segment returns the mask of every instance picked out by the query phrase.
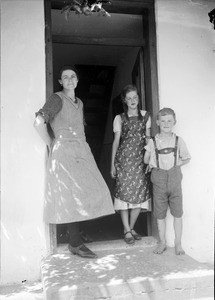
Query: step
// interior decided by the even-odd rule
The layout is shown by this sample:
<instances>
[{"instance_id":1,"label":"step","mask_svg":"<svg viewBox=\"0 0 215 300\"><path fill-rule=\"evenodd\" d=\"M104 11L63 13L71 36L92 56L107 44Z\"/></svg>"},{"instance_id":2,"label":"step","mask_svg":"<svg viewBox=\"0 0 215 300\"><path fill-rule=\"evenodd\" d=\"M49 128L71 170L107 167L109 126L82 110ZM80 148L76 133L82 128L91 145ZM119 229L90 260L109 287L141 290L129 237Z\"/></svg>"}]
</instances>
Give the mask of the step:
<instances>
[{"instance_id":1,"label":"step","mask_svg":"<svg viewBox=\"0 0 215 300\"><path fill-rule=\"evenodd\" d=\"M180 256L176 256L173 248L169 248L161 255L154 254L153 251L156 245L156 240L152 237L144 237L141 241L137 241L134 245L126 245L123 240L92 243L88 244L89 248L98 254L98 259L85 259L70 254L66 244L58 248L58 253L48 257L43 261L41 270L44 292L46 296L46 300L105 300L137 300L154 299L169 300L204 299L214 299L213 282L214 273L213 266L208 264L200 263L193 259L187 255Z\"/></svg>"}]
</instances>

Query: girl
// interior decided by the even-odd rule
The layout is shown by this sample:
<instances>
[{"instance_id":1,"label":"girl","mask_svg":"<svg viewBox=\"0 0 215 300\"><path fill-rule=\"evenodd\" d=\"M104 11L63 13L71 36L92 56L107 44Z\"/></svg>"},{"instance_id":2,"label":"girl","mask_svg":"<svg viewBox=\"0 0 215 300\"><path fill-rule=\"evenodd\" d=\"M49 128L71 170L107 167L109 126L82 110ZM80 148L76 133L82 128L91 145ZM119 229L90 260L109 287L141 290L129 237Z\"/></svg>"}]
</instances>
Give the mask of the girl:
<instances>
[{"instance_id":1,"label":"girl","mask_svg":"<svg viewBox=\"0 0 215 300\"><path fill-rule=\"evenodd\" d=\"M141 239L141 236L134 231L134 226L141 210L142 209L148 209L150 197L145 175L146 170L146 166L143 161L144 155L144 147L146 144L146 138L150 138L151 119L148 112L139 109L139 98L137 88L133 85L128 85L121 91L121 97L124 109L124 113L116 116L113 123L114 139L112 149L111 177L116 179L114 199L115 198L114 204L115 210L120 211L122 221L124 228L124 239L126 243L131 244L136 240Z\"/></svg>"},{"instance_id":2,"label":"girl","mask_svg":"<svg viewBox=\"0 0 215 300\"><path fill-rule=\"evenodd\" d=\"M69 250L74 254L84 257L95 258L96 254L91 251L84 245L79 230L79 222L114 213L111 196L107 187L98 169L86 140L84 131L83 110L83 102L75 96L75 89L79 80L77 71L74 67L66 66L61 68L59 75L59 82L62 87L62 91L53 94L43 107L36 115L36 119L34 125L39 134L48 146L50 150L47 165L46 195L45 199L44 216L45 222L49 223L58 224L68 223L69 239ZM50 123L54 135L53 141L48 134L46 124Z\"/></svg>"}]
</instances>

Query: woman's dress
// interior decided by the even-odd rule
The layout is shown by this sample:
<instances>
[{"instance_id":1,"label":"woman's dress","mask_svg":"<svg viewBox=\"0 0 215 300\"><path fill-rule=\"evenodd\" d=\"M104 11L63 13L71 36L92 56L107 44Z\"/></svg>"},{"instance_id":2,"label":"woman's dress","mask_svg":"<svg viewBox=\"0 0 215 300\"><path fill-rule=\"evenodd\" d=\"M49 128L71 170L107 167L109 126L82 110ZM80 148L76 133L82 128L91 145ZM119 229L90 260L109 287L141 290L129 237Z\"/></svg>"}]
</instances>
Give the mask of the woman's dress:
<instances>
[{"instance_id":1,"label":"woman's dress","mask_svg":"<svg viewBox=\"0 0 215 300\"><path fill-rule=\"evenodd\" d=\"M41 109L38 113L42 114L47 122L49 122L55 136L48 159L47 164L46 190L45 195L44 218L45 222L57 224L64 223L77 222L96 218L114 213L113 204L109 190L97 166L88 144L87 144L84 131L83 108L83 102L78 98L76 104L62 92L54 93L53 101L58 98L57 102L61 101L61 107L57 115L51 116L53 108L50 102Z\"/></svg>"},{"instance_id":2,"label":"woman's dress","mask_svg":"<svg viewBox=\"0 0 215 300\"><path fill-rule=\"evenodd\" d=\"M116 125L114 131L121 130L120 143L115 157L116 177L115 191L114 195L115 201L115 208L116 210L139 207L149 209L149 203L145 201L150 200L149 180L149 176L146 176L146 166L144 163L144 155L145 151L144 148L146 144L146 131L147 121L149 124L149 113L141 110L142 120L135 116L130 117L126 117L125 113L120 115L121 121L120 129L118 129Z\"/></svg>"}]
</instances>

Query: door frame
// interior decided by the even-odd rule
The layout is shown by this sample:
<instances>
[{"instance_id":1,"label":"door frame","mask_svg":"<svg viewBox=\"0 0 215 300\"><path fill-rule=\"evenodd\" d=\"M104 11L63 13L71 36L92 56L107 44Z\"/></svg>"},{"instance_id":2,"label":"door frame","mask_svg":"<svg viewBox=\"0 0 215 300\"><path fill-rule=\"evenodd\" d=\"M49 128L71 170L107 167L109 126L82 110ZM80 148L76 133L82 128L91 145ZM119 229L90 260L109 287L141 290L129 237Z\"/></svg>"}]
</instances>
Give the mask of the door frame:
<instances>
[{"instance_id":1,"label":"door frame","mask_svg":"<svg viewBox=\"0 0 215 300\"><path fill-rule=\"evenodd\" d=\"M95 39L84 37L74 39L71 37L66 39L67 43L75 44L102 45L136 46L144 47L143 64L144 62L144 73L148 75L145 77L145 95L148 100L146 109L151 113L152 119L152 135L157 134L156 115L159 110L158 85L157 58L156 32L154 0L114 0L111 5L104 5L108 12L113 13L142 15L143 24L144 44L140 41L134 40L119 39L112 41L109 39ZM53 67L52 44L54 42L59 42L61 43L66 40L64 36L52 36L51 19L51 9L61 9L64 2L59 0L44 0L45 33L46 70L46 98L48 99L53 92ZM52 224L46 226L48 234L48 239L47 243L49 252L52 253L56 252L57 248L57 242L56 225ZM153 217L152 217L149 224L152 231L152 235L157 235L156 223Z\"/></svg>"}]
</instances>

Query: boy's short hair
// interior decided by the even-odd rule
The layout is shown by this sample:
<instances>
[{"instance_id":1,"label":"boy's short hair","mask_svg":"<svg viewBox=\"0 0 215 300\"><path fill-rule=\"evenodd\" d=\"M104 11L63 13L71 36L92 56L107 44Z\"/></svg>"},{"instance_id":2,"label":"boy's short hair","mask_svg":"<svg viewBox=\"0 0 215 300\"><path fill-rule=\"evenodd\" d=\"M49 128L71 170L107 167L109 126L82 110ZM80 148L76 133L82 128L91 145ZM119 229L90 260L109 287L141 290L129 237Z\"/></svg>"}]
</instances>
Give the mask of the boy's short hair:
<instances>
[{"instance_id":1,"label":"boy's short hair","mask_svg":"<svg viewBox=\"0 0 215 300\"><path fill-rule=\"evenodd\" d=\"M165 108L167 107L163 108L158 112L157 116L157 120L160 120L158 119L162 116L168 115L172 115L173 116L175 121L176 121L176 115L173 109L169 108Z\"/></svg>"}]
</instances>

